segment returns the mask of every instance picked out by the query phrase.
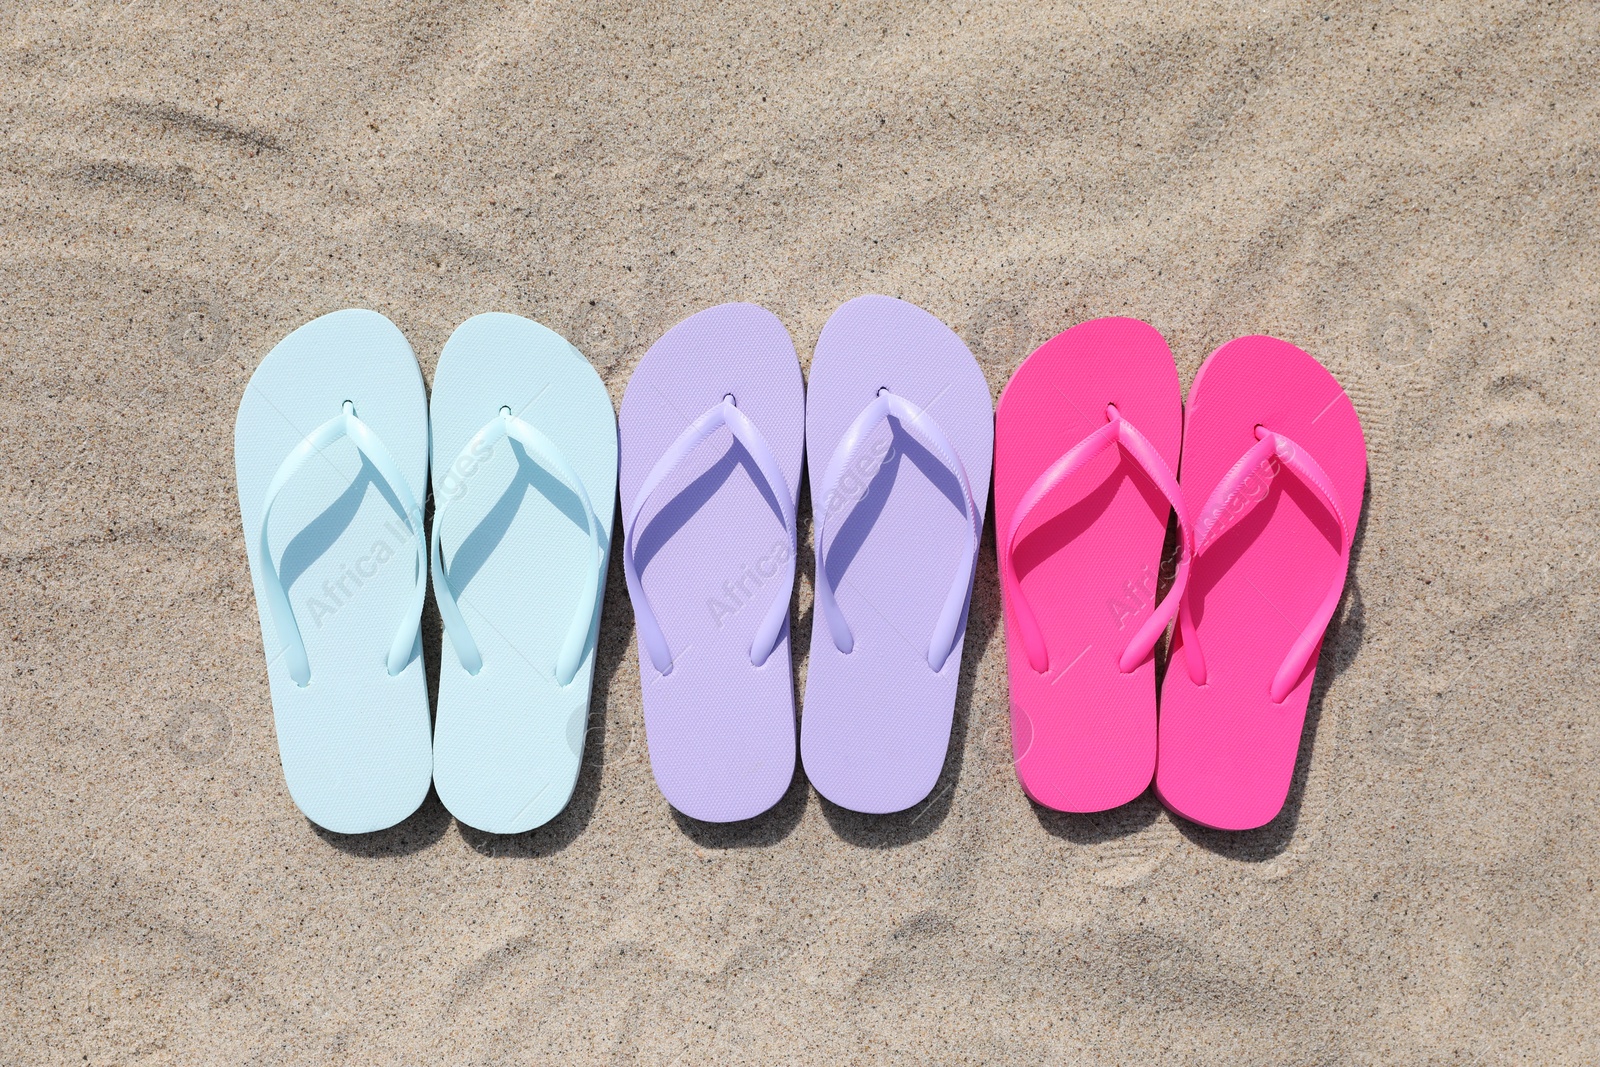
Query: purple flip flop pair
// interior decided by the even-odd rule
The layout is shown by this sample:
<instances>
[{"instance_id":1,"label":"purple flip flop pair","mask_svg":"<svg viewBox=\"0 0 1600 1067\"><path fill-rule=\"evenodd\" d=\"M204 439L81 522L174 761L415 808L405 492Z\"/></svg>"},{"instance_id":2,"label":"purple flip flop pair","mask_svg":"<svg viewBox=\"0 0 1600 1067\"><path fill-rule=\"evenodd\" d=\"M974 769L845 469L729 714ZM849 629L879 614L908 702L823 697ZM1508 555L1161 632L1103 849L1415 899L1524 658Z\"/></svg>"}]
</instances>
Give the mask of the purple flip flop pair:
<instances>
[{"instance_id":1,"label":"purple flip flop pair","mask_svg":"<svg viewBox=\"0 0 1600 1067\"><path fill-rule=\"evenodd\" d=\"M726 304L703 311L677 325L651 347L630 381L619 417L625 572L637 622L645 720L652 768L662 793L677 810L702 821L729 822L754 817L778 802L793 780L796 751L795 699L789 645L789 613L795 578L797 497L803 456L809 451L816 559L816 613L799 746L808 777L822 795L842 807L873 814L904 810L928 795L943 766L950 736L968 608L992 465L993 409L987 382L963 341L932 314L898 299L867 295L844 304L828 321L816 345L807 396L793 342L777 317L754 304Z\"/></svg>"}]
</instances>

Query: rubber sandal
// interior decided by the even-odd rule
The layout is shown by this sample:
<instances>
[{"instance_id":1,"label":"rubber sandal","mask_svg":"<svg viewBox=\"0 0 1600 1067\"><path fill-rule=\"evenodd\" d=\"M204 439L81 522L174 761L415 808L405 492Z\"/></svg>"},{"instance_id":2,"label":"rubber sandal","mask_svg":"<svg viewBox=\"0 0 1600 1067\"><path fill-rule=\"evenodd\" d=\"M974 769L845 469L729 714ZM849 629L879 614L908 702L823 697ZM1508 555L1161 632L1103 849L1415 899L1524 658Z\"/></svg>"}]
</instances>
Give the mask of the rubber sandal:
<instances>
[{"instance_id":1,"label":"rubber sandal","mask_svg":"<svg viewBox=\"0 0 1600 1067\"><path fill-rule=\"evenodd\" d=\"M449 648L441 660L433 778L442 803L458 820L482 831L512 835L544 824L565 808L576 784L584 748L614 510L617 464L617 425L606 387L588 361L560 335L523 317L498 313L473 316L454 331L440 355L431 401L434 511L431 546L432 580Z\"/></svg>"},{"instance_id":2,"label":"rubber sandal","mask_svg":"<svg viewBox=\"0 0 1600 1067\"><path fill-rule=\"evenodd\" d=\"M1366 451L1357 413L1335 378L1308 354L1281 340L1257 335L1228 342L1210 356L1196 376L1187 405L1181 484L1193 523L1195 559L1163 685L1156 789L1164 804L1187 819L1218 829L1241 830L1263 826L1279 814L1290 786L1322 638L1342 596L1366 473Z\"/></svg>"},{"instance_id":3,"label":"rubber sandal","mask_svg":"<svg viewBox=\"0 0 1600 1067\"><path fill-rule=\"evenodd\" d=\"M1129 318L1103 318L1077 325L1038 347L1016 371L998 403L996 492L997 550L1002 584L1016 775L1026 793L1043 807L1092 813L1128 803L1148 788L1157 762L1157 715L1154 647L1176 611L1188 572L1187 536L1176 477L1183 415L1174 357L1158 330ZM1169 517L1176 508L1180 518L1179 558L1172 590L1157 604L1157 587Z\"/></svg>"},{"instance_id":4,"label":"rubber sandal","mask_svg":"<svg viewBox=\"0 0 1600 1067\"><path fill-rule=\"evenodd\" d=\"M625 573L637 623L644 716L651 765L662 795L681 813L708 822L739 821L761 813L780 800L793 779L795 760L794 692L789 650L789 609L795 573L795 507L804 446L805 399L793 342L775 315L752 304L727 304L701 311L672 328L649 350L629 381L620 414Z\"/></svg>"},{"instance_id":5,"label":"rubber sandal","mask_svg":"<svg viewBox=\"0 0 1600 1067\"><path fill-rule=\"evenodd\" d=\"M416 811L427 794L431 777L430 718L418 630L427 585L422 513L428 458L428 413L421 374L412 350L392 322L372 311L344 310L317 319L296 330L271 350L254 373L241 401L235 428L235 460L241 514L260 619L279 750L287 787L296 805L312 822L337 833L369 832L392 826Z\"/></svg>"},{"instance_id":6,"label":"rubber sandal","mask_svg":"<svg viewBox=\"0 0 1600 1067\"><path fill-rule=\"evenodd\" d=\"M801 725L802 764L817 792L842 807L865 813L900 812L926 797L941 773L949 744L969 605L993 455L993 406L987 383L971 353L953 331L922 308L885 296L864 296L847 302L831 316L817 342L808 388L806 435L815 523L816 609Z\"/></svg>"}]
</instances>

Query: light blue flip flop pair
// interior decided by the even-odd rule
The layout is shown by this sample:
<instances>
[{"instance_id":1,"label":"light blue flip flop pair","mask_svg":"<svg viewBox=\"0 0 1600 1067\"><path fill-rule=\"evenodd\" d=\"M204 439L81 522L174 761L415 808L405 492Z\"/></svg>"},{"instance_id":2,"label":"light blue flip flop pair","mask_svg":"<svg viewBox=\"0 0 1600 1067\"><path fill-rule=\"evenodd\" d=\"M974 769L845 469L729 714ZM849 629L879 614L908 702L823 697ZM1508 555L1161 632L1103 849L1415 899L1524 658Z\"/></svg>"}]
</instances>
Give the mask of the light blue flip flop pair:
<instances>
[{"instance_id":1,"label":"light blue flip flop pair","mask_svg":"<svg viewBox=\"0 0 1600 1067\"><path fill-rule=\"evenodd\" d=\"M494 833L519 833L552 819L569 801L581 762L614 510L617 463L616 423L608 395L593 368L566 340L534 322L507 313L475 316L456 330L440 355L430 413L415 355L397 328L376 312L347 309L312 321L275 346L253 375L240 406L234 437L240 506L262 629L279 748L290 796L313 823L344 834L394 826L418 808L433 781L445 806L463 823ZM419 629L429 567L447 637L440 675L438 722L431 727ZM434 511L432 543L424 538L423 515L431 446Z\"/></svg>"}]
</instances>

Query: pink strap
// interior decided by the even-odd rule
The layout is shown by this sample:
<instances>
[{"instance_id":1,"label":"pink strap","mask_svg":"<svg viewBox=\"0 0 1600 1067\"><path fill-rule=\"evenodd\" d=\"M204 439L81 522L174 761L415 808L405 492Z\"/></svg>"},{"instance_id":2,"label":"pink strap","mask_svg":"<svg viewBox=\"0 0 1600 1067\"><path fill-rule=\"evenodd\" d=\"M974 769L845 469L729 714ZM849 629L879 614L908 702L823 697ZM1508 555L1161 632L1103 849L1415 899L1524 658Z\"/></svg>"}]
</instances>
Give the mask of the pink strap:
<instances>
[{"instance_id":1,"label":"pink strap","mask_svg":"<svg viewBox=\"0 0 1600 1067\"><path fill-rule=\"evenodd\" d=\"M1274 704L1284 701L1317 648L1342 595L1351 545L1350 530L1329 478L1309 452L1285 436L1259 426L1255 430L1258 440L1216 485L1200 514L1195 545L1196 556L1202 553L1228 529L1268 495L1269 484L1283 466L1297 473L1337 520L1341 536L1340 553L1345 564L1312 617L1294 641L1272 680L1270 692ZM1184 652L1190 678L1197 685L1205 685L1208 672L1189 603L1184 602L1179 613ZM1265 479L1254 477L1263 464L1269 464Z\"/></svg>"},{"instance_id":2,"label":"pink strap","mask_svg":"<svg viewBox=\"0 0 1600 1067\"><path fill-rule=\"evenodd\" d=\"M1030 514L1045 497L1108 447L1119 443L1167 499L1179 520L1180 555L1172 589L1121 653L1118 669L1129 673L1148 656L1178 609L1186 586L1193 547L1179 485L1159 453L1133 425L1121 417L1114 405L1107 405L1108 423L1087 436L1043 472L1022 496L1000 547L1003 586L1031 666L1038 674L1049 670L1049 654L1041 628L1016 576L1014 558L1016 540Z\"/></svg>"}]
</instances>

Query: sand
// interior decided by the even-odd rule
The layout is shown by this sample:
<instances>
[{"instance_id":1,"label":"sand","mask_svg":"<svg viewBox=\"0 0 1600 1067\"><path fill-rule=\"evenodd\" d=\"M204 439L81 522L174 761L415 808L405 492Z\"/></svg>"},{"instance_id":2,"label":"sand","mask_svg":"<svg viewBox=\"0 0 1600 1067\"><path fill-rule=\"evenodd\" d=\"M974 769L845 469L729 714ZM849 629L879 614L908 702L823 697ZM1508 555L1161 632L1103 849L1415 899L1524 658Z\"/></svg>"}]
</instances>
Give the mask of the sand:
<instances>
[{"instance_id":1,"label":"sand","mask_svg":"<svg viewBox=\"0 0 1600 1067\"><path fill-rule=\"evenodd\" d=\"M1600 310L1600 6L1570 3L811 5L295 4L174 5L96 2L0 10L0 1062L21 1064L848 1063L1590 1064L1600 1058L1597 849ZM429 378L448 331L474 312L513 310L564 331L599 365L615 401L650 342L688 313L725 300L756 300L784 319L806 363L829 312L863 291L899 295L933 311L969 340L996 394L1031 347L1084 318L1116 313L1148 319L1172 342L1185 386L1207 352L1238 334L1267 331L1306 347L1344 381L1366 425L1372 469L1348 595L1324 649L1294 791L1276 823L1246 835L1207 832L1166 815L1151 797L1098 817L1057 815L1030 806L1013 779L992 523L982 551L950 761L929 803L894 818L861 817L824 805L803 781L753 826L717 829L676 818L655 790L645 751L631 610L613 560L585 768L567 813L541 830L503 840L458 827L435 800L393 831L345 839L308 825L284 790L233 482L232 422L247 377L272 344L310 317L351 305L382 310L406 332ZM812 616L809 572L796 590L796 667L803 677ZM430 604L424 646L436 659L440 628Z\"/></svg>"}]
</instances>

